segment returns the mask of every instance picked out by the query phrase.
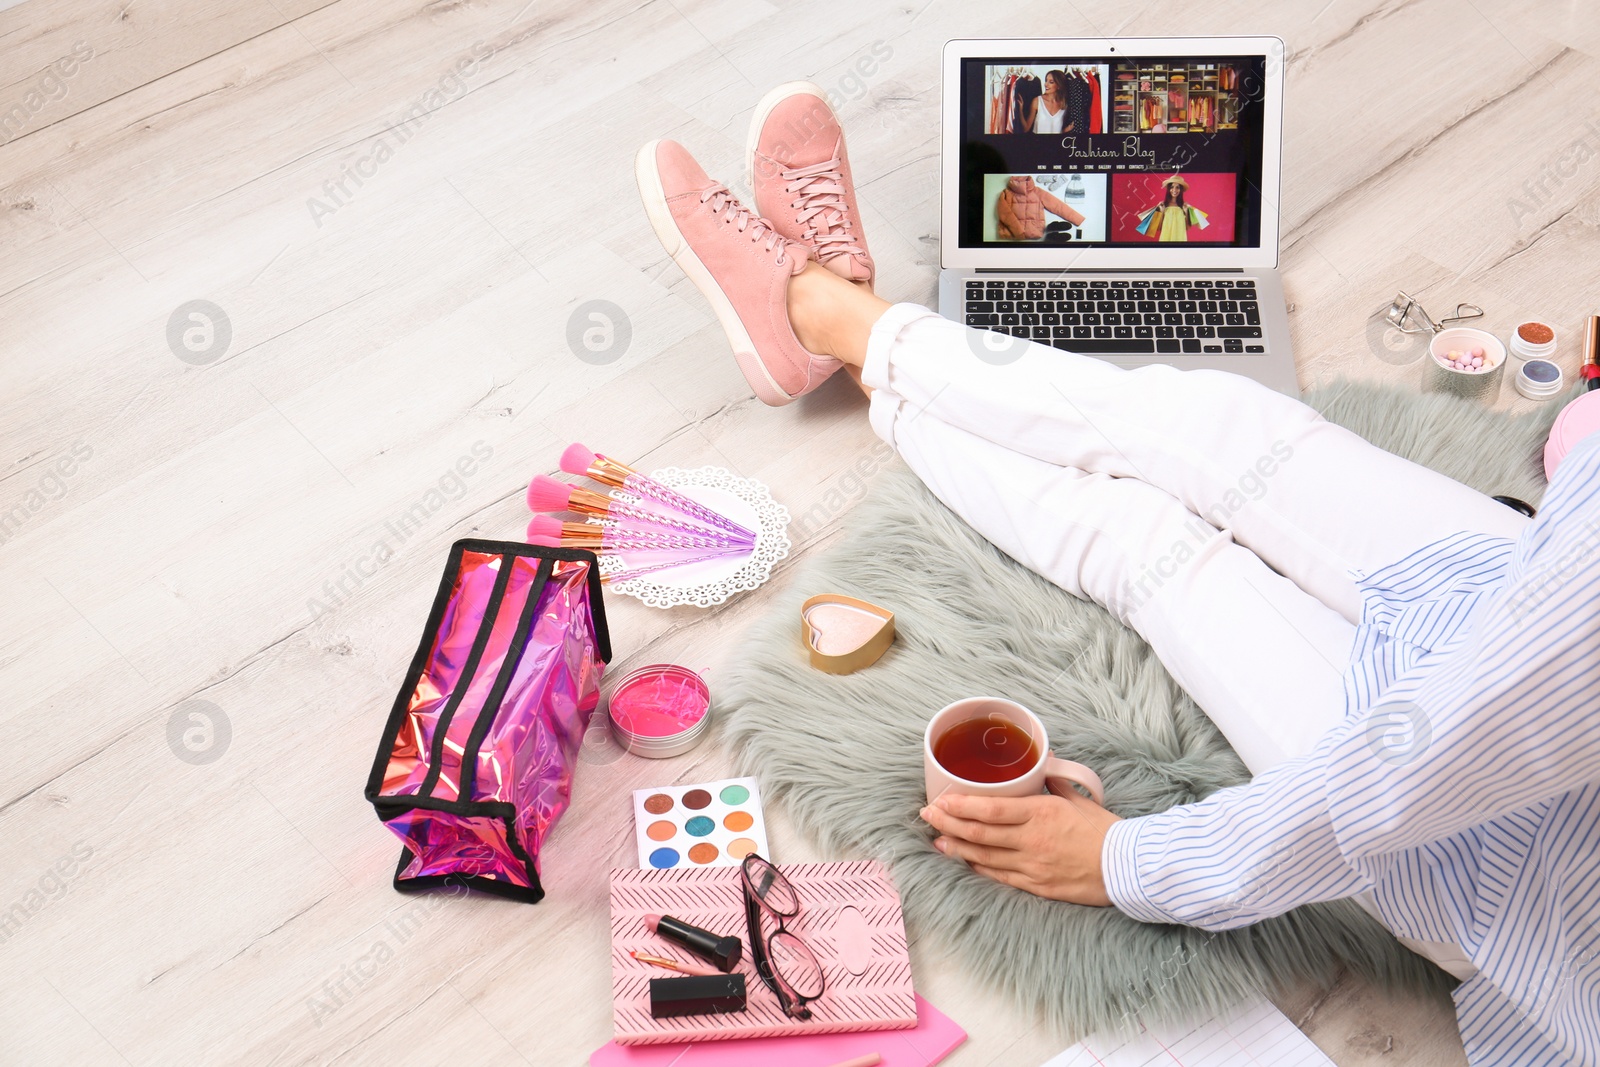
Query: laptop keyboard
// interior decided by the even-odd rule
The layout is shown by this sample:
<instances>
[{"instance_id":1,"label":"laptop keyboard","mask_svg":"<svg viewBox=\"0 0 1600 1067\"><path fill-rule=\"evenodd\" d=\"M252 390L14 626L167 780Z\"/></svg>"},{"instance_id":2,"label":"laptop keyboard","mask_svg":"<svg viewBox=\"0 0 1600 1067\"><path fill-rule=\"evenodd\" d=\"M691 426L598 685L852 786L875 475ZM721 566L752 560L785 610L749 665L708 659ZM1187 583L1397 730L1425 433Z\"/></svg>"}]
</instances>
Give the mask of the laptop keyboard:
<instances>
[{"instance_id":1,"label":"laptop keyboard","mask_svg":"<svg viewBox=\"0 0 1600 1067\"><path fill-rule=\"evenodd\" d=\"M1189 278L1065 281L1059 275L1046 279L993 280L970 278L965 282L964 323L1084 354L1260 354L1266 351L1254 279L1198 280Z\"/></svg>"}]
</instances>

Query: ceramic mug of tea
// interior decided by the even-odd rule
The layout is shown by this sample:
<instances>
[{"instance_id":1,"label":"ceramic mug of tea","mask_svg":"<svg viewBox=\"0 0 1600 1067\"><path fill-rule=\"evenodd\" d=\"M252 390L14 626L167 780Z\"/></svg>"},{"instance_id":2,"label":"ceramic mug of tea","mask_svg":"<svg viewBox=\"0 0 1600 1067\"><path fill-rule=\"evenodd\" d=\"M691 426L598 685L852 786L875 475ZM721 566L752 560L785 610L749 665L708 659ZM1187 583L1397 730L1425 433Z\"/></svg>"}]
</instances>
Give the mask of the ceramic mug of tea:
<instances>
[{"instance_id":1,"label":"ceramic mug of tea","mask_svg":"<svg viewBox=\"0 0 1600 1067\"><path fill-rule=\"evenodd\" d=\"M1044 725L1030 710L1012 701L990 696L961 699L945 707L930 720L924 736L925 781L929 804L946 792L970 795L1016 797L1035 795L1045 788L1061 796L1078 786L1098 803L1103 803L1103 786L1098 775L1087 766L1057 758L1050 752Z\"/></svg>"}]
</instances>

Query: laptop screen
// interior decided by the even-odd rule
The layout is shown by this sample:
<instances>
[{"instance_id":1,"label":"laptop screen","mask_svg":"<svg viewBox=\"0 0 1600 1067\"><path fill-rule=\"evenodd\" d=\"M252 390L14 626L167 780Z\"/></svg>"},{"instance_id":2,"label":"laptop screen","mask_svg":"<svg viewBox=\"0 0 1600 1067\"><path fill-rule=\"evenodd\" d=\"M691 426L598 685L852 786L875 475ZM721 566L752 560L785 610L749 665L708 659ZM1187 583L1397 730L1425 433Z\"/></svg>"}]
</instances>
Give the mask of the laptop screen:
<instances>
[{"instance_id":1,"label":"laptop screen","mask_svg":"<svg viewBox=\"0 0 1600 1067\"><path fill-rule=\"evenodd\" d=\"M1261 56L1022 57L1007 59L991 57L962 59L959 206L959 246L966 248L1045 247L1154 248L1170 242L1237 248L1261 247L1265 59Z\"/></svg>"}]
</instances>

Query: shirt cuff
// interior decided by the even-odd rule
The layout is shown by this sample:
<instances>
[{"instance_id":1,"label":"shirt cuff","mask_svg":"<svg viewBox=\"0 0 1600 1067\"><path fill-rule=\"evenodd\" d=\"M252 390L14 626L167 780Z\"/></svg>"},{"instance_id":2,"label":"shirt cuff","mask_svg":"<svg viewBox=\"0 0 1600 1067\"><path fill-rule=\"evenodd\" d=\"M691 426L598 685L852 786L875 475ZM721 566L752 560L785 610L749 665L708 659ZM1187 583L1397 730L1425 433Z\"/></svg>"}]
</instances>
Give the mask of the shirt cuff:
<instances>
[{"instance_id":1,"label":"shirt cuff","mask_svg":"<svg viewBox=\"0 0 1600 1067\"><path fill-rule=\"evenodd\" d=\"M1102 871L1107 893L1114 905L1125 914L1141 922L1168 924L1174 923L1173 918L1154 903L1143 891L1137 860L1138 836L1144 819L1134 818L1117 821L1109 829L1102 847Z\"/></svg>"}]
</instances>

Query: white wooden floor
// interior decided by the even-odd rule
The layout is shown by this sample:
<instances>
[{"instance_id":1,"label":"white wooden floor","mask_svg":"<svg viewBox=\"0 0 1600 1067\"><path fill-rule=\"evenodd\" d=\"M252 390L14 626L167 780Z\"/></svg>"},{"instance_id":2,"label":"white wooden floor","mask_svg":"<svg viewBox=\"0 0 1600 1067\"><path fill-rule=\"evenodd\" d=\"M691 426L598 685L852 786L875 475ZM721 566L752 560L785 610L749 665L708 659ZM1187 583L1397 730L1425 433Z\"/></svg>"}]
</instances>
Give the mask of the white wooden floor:
<instances>
[{"instance_id":1,"label":"white wooden floor","mask_svg":"<svg viewBox=\"0 0 1600 1067\"><path fill-rule=\"evenodd\" d=\"M1369 331L1369 315L1401 286L1440 306L1476 299L1499 331L1534 313L1567 328L1562 363L1575 366L1575 326L1600 297L1600 123L1589 104L1600 73L1600 17L1571 0L1266 3L1015 0L1008 4L682 0L268 0L32 0L0 10L0 692L0 1061L8 1063L579 1063L609 1036L606 870L632 862L628 789L722 775L731 760L710 748L665 764L599 754L580 769L574 804L544 857L550 898L539 906L401 898L388 886L398 846L360 796L380 727L418 635L448 544L462 536L518 537L525 520L521 488L573 439L647 465L719 463L766 481L794 511L860 497L844 471L872 446L860 399L842 379L806 402L773 412L751 399L706 308L647 230L629 166L642 139L672 135L735 181L749 109L773 82L808 76L840 94L884 295L926 302L935 290L939 50L950 36L1278 32L1289 42L1284 257L1303 384L1343 375L1413 382ZM1282 1004L1339 1065L1462 1062L1447 1002L1390 1001L1350 980L1326 997L1290 996ZM830 522L765 589L714 611L653 612L613 598L614 669L668 659L717 673L744 628L837 529ZM923 937L915 949L919 988L972 1032L950 1064L1031 1066L1060 1043L961 975ZM568 320L590 300L621 308L631 337L598 366L573 356ZM221 309L227 328L182 337L197 300ZM782 860L810 858L810 847L778 817L773 846ZM397 540L388 526L406 512L425 515L421 530Z\"/></svg>"}]
</instances>

